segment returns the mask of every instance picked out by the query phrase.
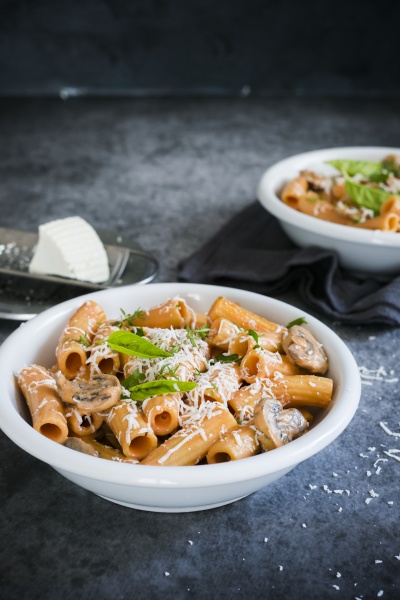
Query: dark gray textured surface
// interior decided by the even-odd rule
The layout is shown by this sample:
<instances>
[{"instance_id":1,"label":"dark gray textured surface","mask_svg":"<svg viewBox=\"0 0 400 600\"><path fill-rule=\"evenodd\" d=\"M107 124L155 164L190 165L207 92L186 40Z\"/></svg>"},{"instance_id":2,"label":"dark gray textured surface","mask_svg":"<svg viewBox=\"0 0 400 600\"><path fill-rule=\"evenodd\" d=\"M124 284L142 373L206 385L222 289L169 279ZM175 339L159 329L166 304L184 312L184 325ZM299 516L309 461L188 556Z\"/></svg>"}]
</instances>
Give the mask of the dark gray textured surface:
<instances>
[{"instance_id":1,"label":"dark gray textured surface","mask_svg":"<svg viewBox=\"0 0 400 600\"><path fill-rule=\"evenodd\" d=\"M42 0L34 2L23 0L0 0L0 94L85 94L180 95L221 96L294 94L309 95L337 94L347 96L367 94L380 97L399 93L397 38L400 6L392 0L380 0L379 5L363 0L301 0L217 0L68 0ZM378 20L385 31L379 44L375 42L374 34Z\"/></svg>"},{"instance_id":2,"label":"dark gray textured surface","mask_svg":"<svg viewBox=\"0 0 400 600\"><path fill-rule=\"evenodd\" d=\"M1 433L0 538L0 597L5 599L140 598L333 598L392 599L400 597L399 462L382 454L390 448L400 448L398 438L388 436L379 425L382 420L394 431L399 431L399 330L380 327L350 327L321 318L347 342L359 365L372 370L385 367L380 379L364 383L359 411L345 432L330 446L264 490L227 507L196 513L163 515L136 511L114 505L77 487L18 448ZM178 261L193 251L234 213L253 200L258 179L266 167L284 156L314 148L354 144L399 145L399 113L396 101L304 101L283 99L271 101L48 101L0 101L0 210L2 225L35 230L39 222L78 213L98 228L111 228L133 238L160 258L162 265L159 281L175 280ZM0 331L2 340L15 329L16 324L1 322ZM301 307L295 293L287 293L285 299ZM389 458L376 464L377 458Z\"/></svg>"}]
</instances>

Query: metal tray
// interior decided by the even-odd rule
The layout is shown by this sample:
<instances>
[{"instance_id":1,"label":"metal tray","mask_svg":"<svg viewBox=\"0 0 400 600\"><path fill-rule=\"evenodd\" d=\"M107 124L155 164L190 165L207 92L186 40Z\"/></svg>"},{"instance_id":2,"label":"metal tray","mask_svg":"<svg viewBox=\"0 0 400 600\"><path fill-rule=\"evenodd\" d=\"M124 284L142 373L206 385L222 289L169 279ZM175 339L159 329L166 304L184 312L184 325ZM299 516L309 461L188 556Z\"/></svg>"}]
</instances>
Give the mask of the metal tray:
<instances>
[{"instance_id":1,"label":"metal tray","mask_svg":"<svg viewBox=\"0 0 400 600\"><path fill-rule=\"evenodd\" d=\"M5 319L23 321L29 320L39 313L60 302L91 291L132 284L144 284L153 280L158 273L159 267L157 258L141 249L139 245L112 233L97 231L107 251L110 268L110 279L102 284L97 284L54 276L29 273L28 269L38 237L38 233L0 227L0 318Z\"/></svg>"}]
</instances>

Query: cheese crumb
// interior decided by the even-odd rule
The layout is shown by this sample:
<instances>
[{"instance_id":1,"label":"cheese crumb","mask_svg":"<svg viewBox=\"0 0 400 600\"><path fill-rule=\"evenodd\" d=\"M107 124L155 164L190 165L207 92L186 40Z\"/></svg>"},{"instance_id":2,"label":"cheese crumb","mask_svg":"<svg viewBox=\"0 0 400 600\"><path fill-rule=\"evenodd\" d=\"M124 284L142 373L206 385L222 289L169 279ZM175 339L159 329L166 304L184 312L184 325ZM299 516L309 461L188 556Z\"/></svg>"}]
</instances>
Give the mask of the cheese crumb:
<instances>
[{"instance_id":1,"label":"cheese crumb","mask_svg":"<svg viewBox=\"0 0 400 600\"><path fill-rule=\"evenodd\" d=\"M170 574L170 573L166 571L165 574L165 576L169 576Z\"/></svg>"},{"instance_id":2,"label":"cheese crumb","mask_svg":"<svg viewBox=\"0 0 400 600\"><path fill-rule=\"evenodd\" d=\"M375 564L380 564L384 561L378 559L376 561L375 559Z\"/></svg>"},{"instance_id":3,"label":"cheese crumb","mask_svg":"<svg viewBox=\"0 0 400 600\"><path fill-rule=\"evenodd\" d=\"M384 431L390 436L396 437L400 438L400 433L392 432L387 426L385 422L380 422L379 424Z\"/></svg>"}]
</instances>

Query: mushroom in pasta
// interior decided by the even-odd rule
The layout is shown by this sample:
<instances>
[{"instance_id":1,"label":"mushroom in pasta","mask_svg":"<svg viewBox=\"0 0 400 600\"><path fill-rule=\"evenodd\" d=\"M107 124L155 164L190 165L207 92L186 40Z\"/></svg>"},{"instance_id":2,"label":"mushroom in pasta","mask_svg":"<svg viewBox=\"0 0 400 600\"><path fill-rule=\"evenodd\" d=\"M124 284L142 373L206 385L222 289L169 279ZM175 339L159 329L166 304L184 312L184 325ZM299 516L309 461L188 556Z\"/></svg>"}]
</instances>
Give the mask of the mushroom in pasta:
<instances>
[{"instance_id":1,"label":"mushroom in pasta","mask_svg":"<svg viewBox=\"0 0 400 600\"><path fill-rule=\"evenodd\" d=\"M82 453L94 456L98 456L98 453L92 446L81 439L76 437L71 437L66 440L64 445L69 448Z\"/></svg>"},{"instance_id":2,"label":"mushroom in pasta","mask_svg":"<svg viewBox=\"0 0 400 600\"><path fill-rule=\"evenodd\" d=\"M269 398L262 398L255 408L254 415L254 423L257 429L261 434L259 438L260 443L265 451L274 449L290 442L304 433L308 427L308 423L300 411L294 408L287 409L283 409L282 405L278 400Z\"/></svg>"},{"instance_id":3,"label":"mushroom in pasta","mask_svg":"<svg viewBox=\"0 0 400 600\"><path fill-rule=\"evenodd\" d=\"M305 327L294 325L284 335L282 341L282 346L287 356L292 362L314 374L324 374L328 369L328 358L322 346Z\"/></svg>"},{"instance_id":4,"label":"mushroom in pasta","mask_svg":"<svg viewBox=\"0 0 400 600\"><path fill-rule=\"evenodd\" d=\"M67 380L61 372L57 372L55 376L58 391L62 401L68 404L73 404L83 414L88 414L108 409L115 405L120 398L122 388L118 378L112 375L97 375L88 380Z\"/></svg>"}]
</instances>

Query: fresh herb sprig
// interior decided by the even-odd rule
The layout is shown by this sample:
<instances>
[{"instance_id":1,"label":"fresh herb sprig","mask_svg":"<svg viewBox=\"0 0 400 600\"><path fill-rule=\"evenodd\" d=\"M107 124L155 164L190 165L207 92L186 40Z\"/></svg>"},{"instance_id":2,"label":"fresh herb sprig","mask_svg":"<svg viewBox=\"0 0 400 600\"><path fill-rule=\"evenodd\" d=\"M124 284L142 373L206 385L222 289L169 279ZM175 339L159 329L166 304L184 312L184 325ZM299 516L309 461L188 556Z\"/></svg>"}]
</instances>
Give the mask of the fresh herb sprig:
<instances>
[{"instance_id":1,"label":"fresh herb sprig","mask_svg":"<svg viewBox=\"0 0 400 600\"><path fill-rule=\"evenodd\" d=\"M82 335L77 339L71 340L81 344L86 347L90 347L91 344L88 338L86 332L83 337Z\"/></svg>"},{"instance_id":2,"label":"fresh herb sprig","mask_svg":"<svg viewBox=\"0 0 400 600\"><path fill-rule=\"evenodd\" d=\"M293 326L298 325L307 324L307 322L305 318L304 317L300 317L300 318L294 320L290 322L286 325L286 328L289 329Z\"/></svg>"},{"instance_id":3,"label":"fresh herb sprig","mask_svg":"<svg viewBox=\"0 0 400 600\"><path fill-rule=\"evenodd\" d=\"M136 326L136 321L144 319L144 311L140 308L133 312L134 313L129 313L125 312L121 307L120 310L121 314L121 318L116 324L116 326L121 329L123 327L129 326L132 327Z\"/></svg>"},{"instance_id":4,"label":"fresh herb sprig","mask_svg":"<svg viewBox=\"0 0 400 600\"><path fill-rule=\"evenodd\" d=\"M248 331L248 335L252 337L255 341L255 344L254 349L260 348L259 341L259 337L258 333L254 330L253 329L249 329Z\"/></svg>"},{"instance_id":5,"label":"fresh herb sprig","mask_svg":"<svg viewBox=\"0 0 400 600\"><path fill-rule=\"evenodd\" d=\"M209 331L210 331L210 328L205 325L200 328L196 329L191 329L189 325L187 324L185 328L187 333L187 337L193 347L197 347L196 338L204 340L207 336Z\"/></svg>"},{"instance_id":6,"label":"fresh herb sprig","mask_svg":"<svg viewBox=\"0 0 400 600\"><path fill-rule=\"evenodd\" d=\"M244 358L240 356L236 353L228 355L222 354L213 356L213 361L217 362L228 363L235 362L239 362Z\"/></svg>"}]
</instances>

